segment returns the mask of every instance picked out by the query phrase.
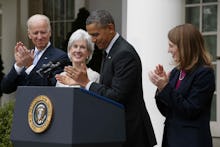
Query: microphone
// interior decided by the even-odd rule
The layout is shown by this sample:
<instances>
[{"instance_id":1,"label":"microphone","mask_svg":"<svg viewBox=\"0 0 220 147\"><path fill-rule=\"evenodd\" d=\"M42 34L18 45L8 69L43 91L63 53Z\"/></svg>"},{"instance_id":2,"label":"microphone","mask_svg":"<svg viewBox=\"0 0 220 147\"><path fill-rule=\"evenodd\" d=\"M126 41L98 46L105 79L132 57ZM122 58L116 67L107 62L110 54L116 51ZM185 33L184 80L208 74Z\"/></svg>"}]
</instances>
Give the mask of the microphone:
<instances>
[{"instance_id":1,"label":"microphone","mask_svg":"<svg viewBox=\"0 0 220 147\"><path fill-rule=\"evenodd\" d=\"M36 71L41 77L46 77L44 76L50 73L50 72L59 67L64 66L70 63L71 62L67 59L63 59L61 60L56 62L56 61L54 62L50 61L46 64L43 64L41 68L40 69Z\"/></svg>"}]
</instances>

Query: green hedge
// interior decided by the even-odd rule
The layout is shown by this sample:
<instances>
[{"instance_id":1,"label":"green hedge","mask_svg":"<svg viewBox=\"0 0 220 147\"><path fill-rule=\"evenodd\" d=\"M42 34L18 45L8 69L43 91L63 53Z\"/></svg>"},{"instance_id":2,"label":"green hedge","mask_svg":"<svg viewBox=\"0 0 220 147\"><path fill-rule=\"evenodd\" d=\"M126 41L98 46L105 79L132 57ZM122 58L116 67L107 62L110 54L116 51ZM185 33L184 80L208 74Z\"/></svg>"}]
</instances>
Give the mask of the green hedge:
<instances>
[{"instance_id":1,"label":"green hedge","mask_svg":"<svg viewBox=\"0 0 220 147\"><path fill-rule=\"evenodd\" d=\"M0 147L13 147L12 143L10 139L11 128L12 124L13 114L14 106L15 102L13 101L9 101L9 102L5 104L1 107L0 108Z\"/></svg>"}]
</instances>

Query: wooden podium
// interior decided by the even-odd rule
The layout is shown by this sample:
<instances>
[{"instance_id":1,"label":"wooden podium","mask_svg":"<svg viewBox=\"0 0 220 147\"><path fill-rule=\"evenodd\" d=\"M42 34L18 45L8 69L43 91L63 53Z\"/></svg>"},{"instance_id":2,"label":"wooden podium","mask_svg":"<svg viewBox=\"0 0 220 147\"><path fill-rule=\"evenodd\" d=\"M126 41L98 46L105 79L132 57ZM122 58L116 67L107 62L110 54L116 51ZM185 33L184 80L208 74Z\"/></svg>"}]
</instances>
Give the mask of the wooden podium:
<instances>
[{"instance_id":1,"label":"wooden podium","mask_svg":"<svg viewBox=\"0 0 220 147\"><path fill-rule=\"evenodd\" d=\"M11 139L14 147L121 147L126 138L125 133L125 118L123 105L104 97L80 88L52 87L45 87L30 86L26 87L18 87L16 95L16 100L11 135ZM45 114L41 122L37 119L40 114ZM44 111L37 111L41 106L45 107ZM51 105L47 105L48 101L45 97L49 99ZM47 124L42 123L43 121L47 122ZM38 120L37 123L33 120Z\"/></svg>"}]
</instances>

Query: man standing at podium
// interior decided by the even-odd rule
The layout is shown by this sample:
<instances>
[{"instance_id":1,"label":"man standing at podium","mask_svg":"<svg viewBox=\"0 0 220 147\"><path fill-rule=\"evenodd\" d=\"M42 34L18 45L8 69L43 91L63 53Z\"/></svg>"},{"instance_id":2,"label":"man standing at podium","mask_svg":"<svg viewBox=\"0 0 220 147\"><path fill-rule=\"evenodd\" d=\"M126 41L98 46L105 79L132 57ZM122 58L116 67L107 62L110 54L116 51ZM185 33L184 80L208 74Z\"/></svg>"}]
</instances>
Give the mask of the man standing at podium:
<instances>
[{"instance_id":1,"label":"man standing at podium","mask_svg":"<svg viewBox=\"0 0 220 147\"><path fill-rule=\"evenodd\" d=\"M92 41L96 44L99 49L103 50L104 54L103 62L100 73L100 83L97 83L89 81L86 70L86 65L82 64L80 69L75 68L70 66L65 67L65 71L67 72L67 76L71 77L83 87L84 87L88 90L92 91L101 95L112 99L118 102L123 104L125 107L126 129L126 141L122 147L152 147L156 145L156 141L150 118L146 109L145 104L143 97L142 82L142 67L141 62L139 56L133 47L115 31L115 24L113 19L111 15L108 11L104 10L98 10L91 13L86 22L86 28L88 32L92 37Z\"/></svg>"}]
</instances>

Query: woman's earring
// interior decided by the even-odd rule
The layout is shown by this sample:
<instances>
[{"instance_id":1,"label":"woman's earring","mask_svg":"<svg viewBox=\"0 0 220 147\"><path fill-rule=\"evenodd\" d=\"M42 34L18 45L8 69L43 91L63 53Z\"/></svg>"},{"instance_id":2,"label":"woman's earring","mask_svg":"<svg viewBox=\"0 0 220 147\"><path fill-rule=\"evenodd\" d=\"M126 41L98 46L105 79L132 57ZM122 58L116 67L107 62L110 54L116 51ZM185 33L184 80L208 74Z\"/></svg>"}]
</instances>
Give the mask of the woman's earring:
<instances>
[{"instance_id":1,"label":"woman's earring","mask_svg":"<svg viewBox=\"0 0 220 147\"><path fill-rule=\"evenodd\" d=\"M88 63L89 57L90 56L87 56L85 62Z\"/></svg>"}]
</instances>

